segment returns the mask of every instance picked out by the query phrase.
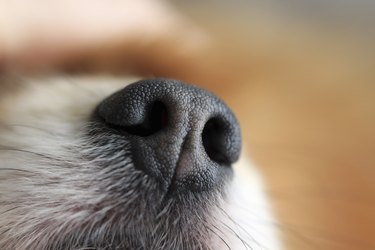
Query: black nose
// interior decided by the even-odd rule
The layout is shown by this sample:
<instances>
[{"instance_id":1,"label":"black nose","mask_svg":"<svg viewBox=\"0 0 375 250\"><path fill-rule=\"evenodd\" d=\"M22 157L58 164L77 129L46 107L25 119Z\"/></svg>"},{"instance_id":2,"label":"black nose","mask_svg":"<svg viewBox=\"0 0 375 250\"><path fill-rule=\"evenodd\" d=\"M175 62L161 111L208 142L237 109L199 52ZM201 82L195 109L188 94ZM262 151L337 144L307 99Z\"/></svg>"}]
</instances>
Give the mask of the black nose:
<instances>
[{"instance_id":1,"label":"black nose","mask_svg":"<svg viewBox=\"0 0 375 250\"><path fill-rule=\"evenodd\" d=\"M106 125L121 131L123 136L127 136L131 146L131 154L135 167L141 169L147 174L157 179L163 188L178 190L205 191L222 185L231 175L232 171L231 166L239 157L241 142L240 131L236 119L227 106L214 95L206 91L175 80L161 79L154 79L150 80L143 80L130 85L104 100L98 107L97 114Z\"/></svg>"}]
</instances>

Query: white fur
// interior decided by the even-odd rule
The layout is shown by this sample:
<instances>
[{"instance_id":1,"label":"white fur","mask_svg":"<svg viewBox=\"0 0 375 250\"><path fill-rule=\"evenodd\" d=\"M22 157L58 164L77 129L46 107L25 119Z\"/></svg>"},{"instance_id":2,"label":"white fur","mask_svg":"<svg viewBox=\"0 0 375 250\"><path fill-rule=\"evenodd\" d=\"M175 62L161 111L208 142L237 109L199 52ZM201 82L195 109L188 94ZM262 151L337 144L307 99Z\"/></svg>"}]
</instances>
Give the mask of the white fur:
<instances>
[{"instance_id":1,"label":"white fur","mask_svg":"<svg viewBox=\"0 0 375 250\"><path fill-rule=\"evenodd\" d=\"M75 228L76 224L94 216L86 206L90 204L100 204L104 198L103 190L81 188L82 180L96 182L90 171L85 171L97 163L93 161L85 161L73 155L75 149L78 156L79 150L92 150L81 145L86 143L82 138L82 131L87 125L86 119L101 100L125 85L134 81L134 79L116 79L105 77L85 78L74 78L59 77L55 78L28 80L23 90L13 93L0 100L0 147L7 150L0 150L0 249L10 246L9 237L30 237L17 248L22 249L30 249L30 247L42 247L44 243L36 244L32 242L46 239L53 234L57 234L65 227ZM243 156L235 166L235 175L233 183L230 188L228 200L215 213L212 220L221 221L218 236L210 240L214 249L226 249L227 247L220 238L224 239L231 249L281 249L268 202L263 191L262 179L257 171ZM44 186L43 181L55 180L64 180L64 184ZM80 166L80 171L69 170L65 165ZM22 201L22 207L16 207L8 201ZM95 216L100 216L106 212L107 207L103 207ZM41 228L36 231L34 227L39 224ZM52 163L48 156L53 157ZM36 155L43 153L43 157ZM47 206L47 202L54 202ZM64 162L64 167L59 166ZM40 206L39 202L45 205Z\"/></svg>"}]
</instances>

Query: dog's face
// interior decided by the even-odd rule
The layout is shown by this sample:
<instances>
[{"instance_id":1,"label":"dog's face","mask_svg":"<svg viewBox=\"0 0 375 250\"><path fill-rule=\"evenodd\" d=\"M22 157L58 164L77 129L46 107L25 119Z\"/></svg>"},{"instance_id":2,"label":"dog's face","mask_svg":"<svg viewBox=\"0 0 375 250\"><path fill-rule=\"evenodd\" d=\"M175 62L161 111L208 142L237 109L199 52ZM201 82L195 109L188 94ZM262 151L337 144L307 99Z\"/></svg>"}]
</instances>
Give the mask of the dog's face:
<instances>
[{"instance_id":1,"label":"dog's face","mask_svg":"<svg viewBox=\"0 0 375 250\"><path fill-rule=\"evenodd\" d=\"M6 78L2 79L0 103L0 249L272 249L279 249L269 210L263 194L261 181L257 173L242 156L238 162L241 144L239 128L234 115L218 98L203 90L171 80L149 80L130 85L135 79L79 78L59 78L24 80Z\"/></svg>"}]
</instances>

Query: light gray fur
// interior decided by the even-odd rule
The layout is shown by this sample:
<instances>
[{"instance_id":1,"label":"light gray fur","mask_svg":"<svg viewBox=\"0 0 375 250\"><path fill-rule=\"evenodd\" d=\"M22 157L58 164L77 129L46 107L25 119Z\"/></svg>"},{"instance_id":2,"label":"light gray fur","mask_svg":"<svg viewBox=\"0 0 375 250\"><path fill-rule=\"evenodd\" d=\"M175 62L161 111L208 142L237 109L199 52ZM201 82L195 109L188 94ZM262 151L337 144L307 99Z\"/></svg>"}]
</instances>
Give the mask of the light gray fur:
<instances>
[{"instance_id":1,"label":"light gray fur","mask_svg":"<svg viewBox=\"0 0 375 250\"><path fill-rule=\"evenodd\" d=\"M105 134L99 138L88 133L91 129L101 129L87 121L90 115L98 103L105 97L133 80L125 80L102 78L54 78L28 80L18 92L11 92L0 100L0 249L140 249L280 249L267 203L262 191L262 183L254 169L243 158L238 166L239 175L235 175L234 183L224 192L210 193L197 195L191 194L173 199L165 198L158 192L157 183L132 165L126 139L110 134Z\"/></svg>"}]
</instances>

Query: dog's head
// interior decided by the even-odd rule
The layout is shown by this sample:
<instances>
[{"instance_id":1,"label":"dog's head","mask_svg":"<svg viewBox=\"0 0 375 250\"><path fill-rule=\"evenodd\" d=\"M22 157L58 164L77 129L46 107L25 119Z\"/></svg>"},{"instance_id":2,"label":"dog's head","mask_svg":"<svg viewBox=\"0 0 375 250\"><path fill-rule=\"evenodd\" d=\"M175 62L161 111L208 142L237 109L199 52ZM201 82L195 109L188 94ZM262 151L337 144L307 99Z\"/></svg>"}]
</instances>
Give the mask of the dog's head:
<instances>
[{"instance_id":1,"label":"dog's head","mask_svg":"<svg viewBox=\"0 0 375 250\"><path fill-rule=\"evenodd\" d=\"M249 249L277 249L275 236L271 224L268 208L261 191L261 183L255 171L242 159L236 167L231 166L239 159L241 143L239 127L233 114L225 104L209 92L174 80L158 79L140 81L130 85L133 80L75 78L71 79L61 78L38 79L23 81L8 78L2 81L17 84L17 89L2 93L0 109L0 249L7 249Z\"/></svg>"}]
</instances>

